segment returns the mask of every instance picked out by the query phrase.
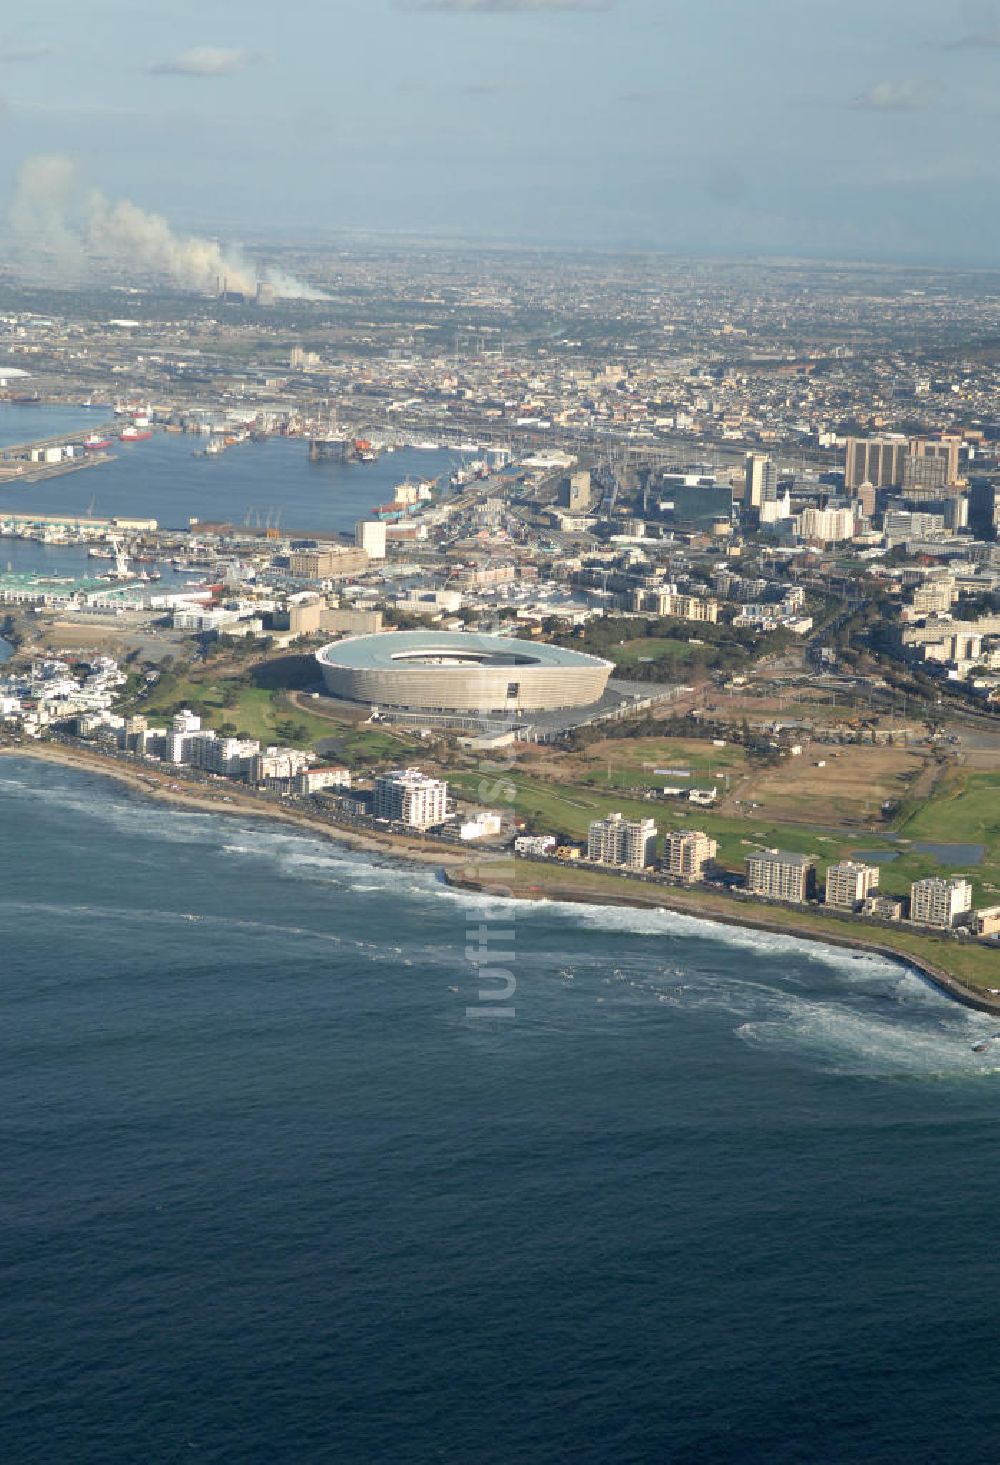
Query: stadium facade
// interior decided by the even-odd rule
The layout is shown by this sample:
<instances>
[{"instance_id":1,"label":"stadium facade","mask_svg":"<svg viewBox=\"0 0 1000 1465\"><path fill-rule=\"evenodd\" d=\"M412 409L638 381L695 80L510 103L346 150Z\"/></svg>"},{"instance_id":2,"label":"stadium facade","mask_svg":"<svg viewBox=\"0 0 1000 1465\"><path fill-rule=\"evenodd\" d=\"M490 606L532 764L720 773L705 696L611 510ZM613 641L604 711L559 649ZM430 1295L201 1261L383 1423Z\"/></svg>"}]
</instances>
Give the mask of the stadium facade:
<instances>
[{"instance_id":1,"label":"stadium facade","mask_svg":"<svg viewBox=\"0 0 1000 1465\"><path fill-rule=\"evenodd\" d=\"M484 716L501 712L515 717L523 713L589 706L601 700L614 665L593 656L542 643L467 632L418 631L391 632L348 638L325 647L316 654L328 693L342 700L394 709Z\"/></svg>"}]
</instances>

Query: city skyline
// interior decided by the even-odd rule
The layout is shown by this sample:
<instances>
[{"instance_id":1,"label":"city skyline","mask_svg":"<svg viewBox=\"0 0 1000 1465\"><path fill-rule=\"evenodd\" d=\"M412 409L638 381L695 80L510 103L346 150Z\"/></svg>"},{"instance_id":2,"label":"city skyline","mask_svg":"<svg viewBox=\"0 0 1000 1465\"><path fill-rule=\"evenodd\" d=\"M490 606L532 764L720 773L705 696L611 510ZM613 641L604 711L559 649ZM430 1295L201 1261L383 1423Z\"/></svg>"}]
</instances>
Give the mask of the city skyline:
<instances>
[{"instance_id":1,"label":"city skyline","mask_svg":"<svg viewBox=\"0 0 1000 1465\"><path fill-rule=\"evenodd\" d=\"M83 186L163 215L179 230L208 231L235 243L262 230L321 231L688 253L754 254L990 264L996 215L993 81L1000 62L1000 7L972 3L955 10L937 0L889 1L876 9L848 0L815 14L782 0L751 13L731 0L720 0L697 15L686 5L633 0L344 0L327 7L301 0L280 15L261 3L174 4L169 15L135 15L119 0L103 0L84 15L61 0L43 0L16 35L0 35L0 186L9 202L26 161L40 156L70 159Z\"/></svg>"}]
</instances>

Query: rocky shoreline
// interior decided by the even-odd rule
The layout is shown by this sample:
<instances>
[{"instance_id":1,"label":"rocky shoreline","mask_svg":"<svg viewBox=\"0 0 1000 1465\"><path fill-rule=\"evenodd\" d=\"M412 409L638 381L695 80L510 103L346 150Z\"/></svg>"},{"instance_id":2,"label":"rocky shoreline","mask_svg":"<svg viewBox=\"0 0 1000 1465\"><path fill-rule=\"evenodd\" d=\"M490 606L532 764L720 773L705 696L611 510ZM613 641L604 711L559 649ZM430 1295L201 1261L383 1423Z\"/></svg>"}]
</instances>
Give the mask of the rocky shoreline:
<instances>
[{"instance_id":1,"label":"rocky shoreline","mask_svg":"<svg viewBox=\"0 0 1000 1465\"><path fill-rule=\"evenodd\" d=\"M662 909L711 923L761 931L792 938L851 950L863 954L881 955L901 966L910 968L941 992L967 1007L1000 1017L1000 997L992 997L971 988L927 959L875 940L850 936L834 928L829 933L791 928L768 918L766 911L744 906L731 913L712 908L701 908L672 898L668 889L651 892L644 900L636 894L598 894L556 882L544 890L507 888L504 892L509 898L538 901L549 900L583 904L598 904L639 909ZM447 883L457 888L483 893L491 891L490 881L447 869L443 874Z\"/></svg>"}]
</instances>

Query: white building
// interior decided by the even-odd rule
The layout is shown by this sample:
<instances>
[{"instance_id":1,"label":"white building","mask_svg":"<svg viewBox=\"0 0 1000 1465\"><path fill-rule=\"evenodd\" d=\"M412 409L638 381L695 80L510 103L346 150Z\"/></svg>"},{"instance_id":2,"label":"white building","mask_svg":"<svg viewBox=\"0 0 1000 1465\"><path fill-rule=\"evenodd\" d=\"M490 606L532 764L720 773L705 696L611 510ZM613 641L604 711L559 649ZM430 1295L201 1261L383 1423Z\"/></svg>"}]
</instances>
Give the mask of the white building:
<instances>
[{"instance_id":1,"label":"white building","mask_svg":"<svg viewBox=\"0 0 1000 1465\"><path fill-rule=\"evenodd\" d=\"M878 888L880 871L877 866L847 861L829 866L826 880L825 903L832 907L849 911L861 909L866 901Z\"/></svg>"},{"instance_id":2,"label":"white building","mask_svg":"<svg viewBox=\"0 0 1000 1465\"><path fill-rule=\"evenodd\" d=\"M930 877L914 882L911 886L911 902L910 919L914 923L941 928L952 928L961 916L970 911L972 906L972 886L964 876L950 877Z\"/></svg>"},{"instance_id":3,"label":"white building","mask_svg":"<svg viewBox=\"0 0 1000 1465\"><path fill-rule=\"evenodd\" d=\"M296 776L294 791L299 795L310 796L331 787L349 789L351 785L351 771L344 767L327 766L323 765L305 769Z\"/></svg>"},{"instance_id":4,"label":"white building","mask_svg":"<svg viewBox=\"0 0 1000 1465\"><path fill-rule=\"evenodd\" d=\"M745 457L744 491L744 507L760 510L765 503L774 503L777 498L778 483L777 468L774 462L768 455L760 453L751 453Z\"/></svg>"},{"instance_id":5,"label":"white building","mask_svg":"<svg viewBox=\"0 0 1000 1465\"><path fill-rule=\"evenodd\" d=\"M371 561L384 560L386 556L386 547L387 537L385 521L357 521L355 528L355 542L357 547L366 550Z\"/></svg>"},{"instance_id":6,"label":"white building","mask_svg":"<svg viewBox=\"0 0 1000 1465\"><path fill-rule=\"evenodd\" d=\"M201 719L188 709L183 709L173 716L170 729L167 734L166 743L165 760L180 765L190 763L196 735L201 732Z\"/></svg>"},{"instance_id":7,"label":"white building","mask_svg":"<svg viewBox=\"0 0 1000 1465\"><path fill-rule=\"evenodd\" d=\"M815 891L815 860L808 856L771 849L754 851L746 860L746 880L749 893L778 901L804 904Z\"/></svg>"},{"instance_id":8,"label":"white building","mask_svg":"<svg viewBox=\"0 0 1000 1465\"><path fill-rule=\"evenodd\" d=\"M816 508L811 506L806 508L797 516L796 525L797 532L801 538L828 543L852 539L855 531L855 521L853 511L849 508Z\"/></svg>"},{"instance_id":9,"label":"white building","mask_svg":"<svg viewBox=\"0 0 1000 1465\"><path fill-rule=\"evenodd\" d=\"M619 812L610 814L604 819L590 823L588 838L588 859L596 863L621 866L632 869L643 869L655 862L657 833L654 819L628 820Z\"/></svg>"},{"instance_id":10,"label":"white building","mask_svg":"<svg viewBox=\"0 0 1000 1465\"><path fill-rule=\"evenodd\" d=\"M253 759L250 775L251 779L255 784L286 783L296 779L309 765L311 755L301 750L280 746L268 746L264 751L259 751Z\"/></svg>"},{"instance_id":11,"label":"white building","mask_svg":"<svg viewBox=\"0 0 1000 1465\"><path fill-rule=\"evenodd\" d=\"M379 775L375 781L373 804L373 816L421 829L431 828L444 822L447 808L447 784L424 774L414 767Z\"/></svg>"},{"instance_id":12,"label":"white building","mask_svg":"<svg viewBox=\"0 0 1000 1465\"><path fill-rule=\"evenodd\" d=\"M707 866L714 860L718 850L717 842L703 831L670 831L665 836L664 852L662 864L664 871L678 878L693 881L700 881L704 879Z\"/></svg>"},{"instance_id":13,"label":"white building","mask_svg":"<svg viewBox=\"0 0 1000 1465\"><path fill-rule=\"evenodd\" d=\"M494 837L500 834L502 830L502 815L495 811L482 811L473 817L461 823L459 830L460 838L464 841L469 841L487 837Z\"/></svg>"}]
</instances>

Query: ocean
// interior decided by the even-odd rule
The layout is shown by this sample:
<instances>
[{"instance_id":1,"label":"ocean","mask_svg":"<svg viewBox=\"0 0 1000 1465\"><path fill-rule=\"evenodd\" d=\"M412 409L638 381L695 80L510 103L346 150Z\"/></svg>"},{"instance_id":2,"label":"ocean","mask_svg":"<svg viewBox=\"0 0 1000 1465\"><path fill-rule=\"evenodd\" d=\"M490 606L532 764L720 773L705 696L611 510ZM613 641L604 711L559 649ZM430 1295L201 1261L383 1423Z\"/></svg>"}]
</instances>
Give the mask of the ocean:
<instances>
[{"instance_id":1,"label":"ocean","mask_svg":"<svg viewBox=\"0 0 1000 1465\"><path fill-rule=\"evenodd\" d=\"M356 521L369 516L377 505L392 501L395 485L404 480L447 476L463 459L456 451L407 449L384 455L373 464L310 463L305 440L275 438L263 443L242 443L213 458L194 456L206 440L197 435L157 433L150 439L129 445L112 444L113 461L25 485L0 484L0 518L5 512L154 518L166 529L187 529L190 518L262 527L270 523L289 530L353 532ZM82 435L109 419L108 410L46 405L34 407L0 403L0 446L61 434Z\"/></svg>"},{"instance_id":2,"label":"ocean","mask_svg":"<svg viewBox=\"0 0 1000 1465\"><path fill-rule=\"evenodd\" d=\"M1000 1198L1000 1056L970 1051L995 1021L952 1004L904 969L877 959L663 913L553 904L513 906L450 890L431 868L396 864L270 823L167 809L98 777L11 756L0 760L0 865L3 1374L0 1451L8 1462L396 1462L667 1462L984 1461L995 1459L1000 1353L993 1237ZM512 930L513 1018L486 1020L465 948L486 930Z\"/></svg>"}]
</instances>

